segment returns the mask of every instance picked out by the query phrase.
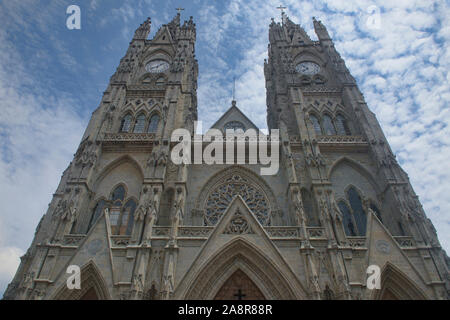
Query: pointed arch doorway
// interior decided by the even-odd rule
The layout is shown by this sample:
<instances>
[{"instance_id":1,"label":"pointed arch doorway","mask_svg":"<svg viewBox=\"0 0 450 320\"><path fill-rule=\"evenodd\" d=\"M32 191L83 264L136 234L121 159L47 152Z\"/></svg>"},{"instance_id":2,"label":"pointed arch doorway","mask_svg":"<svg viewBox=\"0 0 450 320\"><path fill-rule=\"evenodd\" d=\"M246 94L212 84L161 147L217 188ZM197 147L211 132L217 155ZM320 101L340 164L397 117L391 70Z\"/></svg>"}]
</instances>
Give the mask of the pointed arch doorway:
<instances>
[{"instance_id":1,"label":"pointed arch doorway","mask_svg":"<svg viewBox=\"0 0 450 320\"><path fill-rule=\"evenodd\" d=\"M266 300L260 289L255 284L242 270L238 269L226 281L219 290L213 300Z\"/></svg>"}]
</instances>

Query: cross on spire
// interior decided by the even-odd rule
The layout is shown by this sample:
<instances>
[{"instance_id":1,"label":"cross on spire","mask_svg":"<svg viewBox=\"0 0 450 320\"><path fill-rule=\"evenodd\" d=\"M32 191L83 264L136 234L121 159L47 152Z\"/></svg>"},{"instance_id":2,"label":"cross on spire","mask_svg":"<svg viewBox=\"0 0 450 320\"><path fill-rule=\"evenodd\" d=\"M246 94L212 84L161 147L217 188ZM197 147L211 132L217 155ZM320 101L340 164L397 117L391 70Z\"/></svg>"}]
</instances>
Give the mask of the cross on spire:
<instances>
[{"instance_id":1,"label":"cross on spire","mask_svg":"<svg viewBox=\"0 0 450 320\"><path fill-rule=\"evenodd\" d=\"M180 12L185 10L185 9L180 7L178 8L176 8L176 9L179 15L180 14L182 13Z\"/></svg>"},{"instance_id":2,"label":"cross on spire","mask_svg":"<svg viewBox=\"0 0 450 320\"><path fill-rule=\"evenodd\" d=\"M278 7L276 8L280 10L281 10L281 14L283 17L284 13L284 10L288 8L286 7L285 7L281 5Z\"/></svg>"},{"instance_id":3,"label":"cross on spire","mask_svg":"<svg viewBox=\"0 0 450 320\"><path fill-rule=\"evenodd\" d=\"M240 289L237 290L239 291L235 294L233 295L238 298L236 299L239 300L243 300L244 296L245 297L247 296L241 292L243 291Z\"/></svg>"}]
</instances>

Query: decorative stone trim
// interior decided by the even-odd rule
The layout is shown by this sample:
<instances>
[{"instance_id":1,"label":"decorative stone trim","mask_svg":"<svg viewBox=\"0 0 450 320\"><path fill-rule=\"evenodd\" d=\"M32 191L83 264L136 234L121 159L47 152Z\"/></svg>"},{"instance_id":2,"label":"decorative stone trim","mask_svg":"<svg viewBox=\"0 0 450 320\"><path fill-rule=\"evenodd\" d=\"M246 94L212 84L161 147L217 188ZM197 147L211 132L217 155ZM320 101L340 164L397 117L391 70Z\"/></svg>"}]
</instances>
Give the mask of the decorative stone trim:
<instances>
[{"instance_id":1,"label":"decorative stone trim","mask_svg":"<svg viewBox=\"0 0 450 320\"><path fill-rule=\"evenodd\" d=\"M265 227L266 232L268 233L270 237L275 238L299 238L300 236L299 228L297 227Z\"/></svg>"},{"instance_id":2,"label":"decorative stone trim","mask_svg":"<svg viewBox=\"0 0 450 320\"><path fill-rule=\"evenodd\" d=\"M401 248L411 248L416 246L416 245L412 237L406 236L394 236L394 238Z\"/></svg>"},{"instance_id":3,"label":"decorative stone trim","mask_svg":"<svg viewBox=\"0 0 450 320\"><path fill-rule=\"evenodd\" d=\"M198 237L208 237L214 228L212 227L196 226L192 226L188 227L184 226L185 227L179 227L179 230L178 235L181 237L193 237L191 238Z\"/></svg>"},{"instance_id":4,"label":"decorative stone trim","mask_svg":"<svg viewBox=\"0 0 450 320\"><path fill-rule=\"evenodd\" d=\"M65 235L63 241L63 245L78 246L83 239L84 239L86 235L75 235L71 234L69 235Z\"/></svg>"},{"instance_id":5,"label":"decorative stone trim","mask_svg":"<svg viewBox=\"0 0 450 320\"><path fill-rule=\"evenodd\" d=\"M366 237L347 237L347 246L353 248L366 248Z\"/></svg>"},{"instance_id":6,"label":"decorative stone trim","mask_svg":"<svg viewBox=\"0 0 450 320\"><path fill-rule=\"evenodd\" d=\"M125 142L133 144L153 144L155 140L155 133L105 133L101 141L104 144L116 144L120 143Z\"/></svg>"},{"instance_id":7,"label":"decorative stone trim","mask_svg":"<svg viewBox=\"0 0 450 320\"><path fill-rule=\"evenodd\" d=\"M130 244L131 236L123 236L118 235L114 236L111 236L111 242L114 247L126 247Z\"/></svg>"},{"instance_id":8,"label":"decorative stone trim","mask_svg":"<svg viewBox=\"0 0 450 320\"><path fill-rule=\"evenodd\" d=\"M170 233L170 227L153 227L153 230L152 235L158 237L168 237Z\"/></svg>"},{"instance_id":9,"label":"decorative stone trim","mask_svg":"<svg viewBox=\"0 0 450 320\"><path fill-rule=\"evenodd\" d=\"M355 136L333 135L325 135L323 136L319 136L317 137L319 145L320 144L360 144L367 145L368 143L366 139L364 137L360 136Z\"/></svg>"},{"instance_id":10,"label":"decorative stone trim","mask_svg":"<svg viewBox=\"0 0 450 320\"><path fill-rule=\"evenodd\" d=\"M326 228L316 227L308 227L307 229L308 235L310 239L324 239L326 238L325 229Z\"/></svg>"},{"instance_id":11,"label":"decorative stone trim","mask_svg":"<svg viewBox=\"0 0 450 320\"><path fill-rule=\"evenodd\" d=\"M240 211L241 210L237 209L232 218L225 229L223 233L226 234L253 234L254 232L253 230L248 223L248 222L244 216Z\"/></svg>"}]
</instances>

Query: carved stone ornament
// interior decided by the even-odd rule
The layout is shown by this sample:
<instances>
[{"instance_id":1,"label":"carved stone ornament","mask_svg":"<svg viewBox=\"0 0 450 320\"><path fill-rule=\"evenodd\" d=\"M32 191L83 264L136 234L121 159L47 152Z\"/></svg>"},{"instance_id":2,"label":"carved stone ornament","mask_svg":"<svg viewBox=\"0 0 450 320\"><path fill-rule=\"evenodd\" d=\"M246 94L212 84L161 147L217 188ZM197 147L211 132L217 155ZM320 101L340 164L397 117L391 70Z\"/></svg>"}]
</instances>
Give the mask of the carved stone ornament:
<instances>
[{"instance_id":1,"label":"carved stone ornament","mask_svg":"<svg viewBox=\"0 0 450 320\"><path fill-rule=\"evenodd\" d=\"M237 209L229 223L223 233L226 234L252 234L254 233L252 229L249 225L247 221L240 211L240 209Z\"/></svg>"}]
</instances>

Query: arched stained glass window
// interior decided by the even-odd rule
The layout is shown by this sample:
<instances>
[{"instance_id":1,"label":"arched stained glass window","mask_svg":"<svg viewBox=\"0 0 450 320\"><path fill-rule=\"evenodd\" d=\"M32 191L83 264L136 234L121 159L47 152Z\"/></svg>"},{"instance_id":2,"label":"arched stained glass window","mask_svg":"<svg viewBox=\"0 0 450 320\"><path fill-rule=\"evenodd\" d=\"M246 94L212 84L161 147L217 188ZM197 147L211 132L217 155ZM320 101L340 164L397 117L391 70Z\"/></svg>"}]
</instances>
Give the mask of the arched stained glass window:
<instances>
[{"instance_id":1,"label":"arched stained glass window","mask_svg":"<svg viewBox=\"0 0 450 320\"><path fill-rule=\"evenodd\" d=\"M125 197L125 189L123 185L119 185L113 192L112 195L112 199L111 199L113 202L117 200L119 200L123 201Z\"/></svg>"},{"instance_id":2,"label":"arched stained glass window","mask_svg":"<svg viewBox=\"0 0 450 320\"><path fill-rule=\"evenodd\" d=\"M310 119L313 125L314 130L317 135L321 135L322 133L321 127L318 118L316 116L311 114L310 117Z\"/></svg>"},{"instance_id":3,"label":"arched stained glass window","mask_svg":"<svg viewBox=\"0 0 450 320\"><path fill-rule=\"evenodd\" d=\"M88 228L86 233L90 230L102 213L106 203L105 200L101 199L103 200L99 200L93 210L90 221L89 222Z\"/></svg>"},{"instance_id":4,"label":"arched stained glass window","mask_svg":"<svg viewBox=\"0 0 450 320\"><path fill-rule=\"evenodd\" d=\"M326 135L336 135L336 131L332 122L331 116L325 115L323 117L323 125L324 131Z\"/></svg>"},{"instance_id":5,"label":"arched stained glass window","mask_svg":"<svg viewBox=\"0 0 450 320\"><path fill-rule=\"evenodd\" d=\"M121 123L119 132L129 132L131 128L131 122L132 118L130 114L128 114L122 119Z\"/></svg>"},{"instance_id":6,"label":"arched stained glass window","mask_svg":"<svg viewBox=\"0 0 450 320\"><path fill-rule=\"evenodd\" d=\"M358 231L359 236L364 236L366 233L366 229L367 217L362 204L361 198L357 191L356 192L355 188L351 187L348 191L348 199L352 208L355 221Z\"/></svg>"},{"instance_id":7,"label":"arched stained glass window","mask_svg":"<svg viewBox=\"0 0 450 320\"><path fill-rule=\"evenodd\" d=\"M143 133L145 129L146 122L146 118L144 114L142 114L137 117L133 132L136 133Z\"/></svg>"},{"instance_id":8,"label":"arched stained glass window","mask_svg":"<svg viewBox=\"0 0 450 320\"><path fill-rule=\"evenodd\" d=\"M343 223L345 232L347 236L356 236L355 226L354 225L351 213L347 205L344 201L339 201L338 206L343 216Z\"/></svg>"},{"instance_id":9,"label":"arched stained glass window","mask_svg":"<svg viewBox=\"0 0 450 320\"><path fill-rule=\"evenodd\" d=\"M131 235L134 219L134 214L136 207L136 202L132 199L130 199L125 205L122 216L122 220L120 230L120 234L122 234Z\"/></svg>"},{"instance_id":10,"label":"arched stained glass window","mask_svg":"<svg viewBox=\"0 0 450 320\"><path fill-rule=\"evenodd\" d=\"M336 123L337 133L340 135L351 135L351 132L348 126L347 120L341 115L338 115L336 118Z\"/></svg>"},{"instance_id":11,"label":"arched stained glass window","mask_svg":"<svg viewBox=\"0 0 450 320\"><path fill-rule=\"evenodd\" d=\"M151 118L150 120L148 129L148 133L155 133L157 132L160 120L160 116L158 114L154 114Z\"/></svg>"}]
</instances>

